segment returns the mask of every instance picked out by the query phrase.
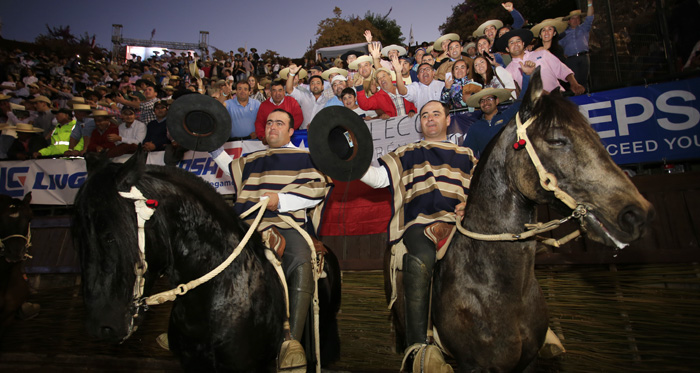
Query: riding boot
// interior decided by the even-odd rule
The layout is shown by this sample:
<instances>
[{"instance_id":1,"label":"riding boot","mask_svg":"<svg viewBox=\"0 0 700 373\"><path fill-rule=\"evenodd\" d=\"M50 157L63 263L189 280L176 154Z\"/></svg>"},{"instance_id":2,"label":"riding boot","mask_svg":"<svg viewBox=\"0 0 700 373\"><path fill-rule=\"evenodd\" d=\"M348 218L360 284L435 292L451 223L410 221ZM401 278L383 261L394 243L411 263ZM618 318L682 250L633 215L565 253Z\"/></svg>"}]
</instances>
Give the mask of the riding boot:
<instances>
[{"instance_id":1,"label":"riding boot","mask_svg":"<svg viewBox=\"0 0 700 373\"><path fill-rule=\"evenodd\" d=\"M313 271L311 263L307 262L295 268L289 276L288 281L290 316L290 324L292 337L297 340L301 339L304 329L304 324L306 320L311 303L314 288Z\"/></svg>"},{"instance_id":2,"label":"riding boot","mask_svg":"<svg viewBox=\"0 0 700 373\"><path fill-rule=\"evenodd\" d=\"M425 264L415 256L405 253L403 260L403 289L405 305L405 313L406 341L409 346L418 343L423 344L427 343L427 335L429 304L429 293L431 274Z\"/></svg>"}]
</instances>

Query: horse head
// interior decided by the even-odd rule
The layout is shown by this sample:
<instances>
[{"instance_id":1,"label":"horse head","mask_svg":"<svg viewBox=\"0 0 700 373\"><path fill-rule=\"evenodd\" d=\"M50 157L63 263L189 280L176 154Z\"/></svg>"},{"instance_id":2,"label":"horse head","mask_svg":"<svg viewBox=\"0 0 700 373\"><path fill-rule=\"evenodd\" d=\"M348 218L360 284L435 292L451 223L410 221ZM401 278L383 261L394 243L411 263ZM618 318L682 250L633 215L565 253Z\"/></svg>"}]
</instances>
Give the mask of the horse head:
<instances>
[{"instance_id":1,"label":"horse head","mask_svg":"<svg viewBox=\"0 0 700 373\"><path fill-rule=\"evenodd\" d=\"M548 94L543 90L539 70L533 75L519 112L514 120L522 133L516 135L513 146L509 148L507 158L515 170L512 179L518 190L531 201L549 204L567 215L577 208L582 229L589 238L610 246L622 247L641 236L654 215L653 207L638 191L627 176L613 161L602 144L600 138L574 104L557 93ZM522 149L527 142L533 149ZM541 165L538 170L538 161Z\"/></svg>"},{"instance_id":2,"label":"horse head","mask_svg":"<svg viewBox=\"0 0 700 373\"><path fill-rule=\"evenodd\" d=\"M79 254L82 275L83 295L87 313L87 328L89 333L106 341L119 342L129 337L137 327L144 311L135 298L135 283L137 279L135 269L140 263L137 229L137 220L133 201L120 197L119 192L129 191L144 175L146 155L139 151L125 163L117 164L98 159L87 160L88 178L77 194L75 201L75 215L72 228L75 245ZM146 286L152 284L155 271L147 271Z\"/></svg>"},{"instance_id":3,"label":"horse head","mask_svg":"<svg viewBox=\"0 0 700 373\"><path fill-rule=\"evenodd\" d=\"M23 200L12 198L6 195L0 195L0 256L9 262L18 262L27 258L27 253L28 249L31 245L30 224L33 214L30 205L32 197L30 192L25 195Z\"/></svg>"}]
</instances>

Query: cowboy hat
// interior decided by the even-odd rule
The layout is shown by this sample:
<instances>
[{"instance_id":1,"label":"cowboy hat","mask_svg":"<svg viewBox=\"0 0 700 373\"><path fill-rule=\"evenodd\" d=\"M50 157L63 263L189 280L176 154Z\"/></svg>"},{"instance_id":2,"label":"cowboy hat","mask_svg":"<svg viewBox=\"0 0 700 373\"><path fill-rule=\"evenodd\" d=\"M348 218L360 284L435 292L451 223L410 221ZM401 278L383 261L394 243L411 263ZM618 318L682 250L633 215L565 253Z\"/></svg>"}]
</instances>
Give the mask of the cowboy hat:
<instances>
[{"instance_id":1,"label":"cowboy hat","mask_svg":"<svg viewBox=\"0 0 700 373\"><path fill-rule=\"evenodd\" d=\"M37 133L41 133L45 131L41 128L34 127L32 124L20 123L18 123L14 126L10 126L2 128L4 129L15 130L16 132Z\"/></svg>"},{"instance_id":2,"label":"cowboy hat","mask_svg":"<svg viewBox=\"0 0 700 373\"><path fill-rule=\"evenodd\" d=\"M347 62L347 60L350 55L354 55L357 57L361 56L364 52L353 50L349 50L351 51L347 51L340 56L340 57L343 61Z\"/></svg>"},{"instance_id":3,"label":"cowboy hat","mask_svg":"<svg viewBox=\"0 0 700 373\"><path fill-rule=\"evenodd\" d=\"M370 165L373 154L373 143L371 134L367 125L355 112L343 106L331 106L323 109L316 114L308 127L308 141L310 155L317 169L334 179L341 181L349 181L358 179L364 175Z\"/></svg>"},{"instance_id":4,"label":"cowboy hat","mask_svg":"<svg viewBox=\"0 0 700 373\"><path fill-rule=\"evenodd\" d=\"M93 110L91 115L88 117L92 118L101 117L107 117L112 118L115 116L104 110Z\"/></svg>"},{"instance_id":5,"label":"cowboy hat","mask_svg":"<svg viewBox=\"0 0 700 373\"><path fill-rule=\"evenodd\" d=\"M281 70L280 69L279 75L280 79L287 80L289 72L289 68L285 68ZM306 70L302 68L302 69L297 72L297 74L299 77L299 79L302 79L306 78L308 74Z\"/></svg>"},{"instance_id":6,"label":"cowboy hat","mask_svg":"<svg viewBox=\"0 0 700 373\"><path fill-rule=\"evenodd\" d=\"M476 37L477 37L481 36L485 34L485 29L491 26L494 26L497 30L502 27L503 27L503 22L499 20L488 20L480 25L473 33L472 35Z\"/></svg>"},{"instance_id":7,"label":"cowboy hat","mask_svg":"<svg viewBox=\"0 0 700 373\"><path fill-rule=\"evenodd\" d=\"M4 94L0 94L0 101L8 100L13 97Z\"/></svg>"},{"instance_id":8,"label":"cowboy hat","mask_svg":"<svg viewBox=\"0 0 700 373\"><path fill-rule=\"evenodd\" d=\"M563 17L559 17L552 19L546 19L538 24L534 26L530 29L534 36L538 36L543 28L551 26L555 28L558 34L560 34L567 29L567 23L563 19Z\"/></svg>"},{"instance_id":9,"label":"cowboy hat","mask_svg":"<svg viewBox=\"0 0 700 373\"><path fill-rule=\"evenodd\" d=\"M500 37L496 38L493 45L493 50L497 52L501 52L506 53L506 49L508 45L509 40L514 37L520 37L525 47L529 45L533 38L533 34L530 30L524 29L516 29L508 32Z\"/></svg>"},{"instance_id":10,"label":"cowboy hat","mask_svg":"<svg viewBox=\"0 0 700 373\"><path fill-rule=\"evenodd\" d=\"M85 102L85 101L84 97L74 97L71 99L71 103L77 103L84 104Z\"/></svg>"},{"instance_id":11,"label":"cowboy hat","mask_svg":"<svg viewBox=\"0 0 700 373\"><path fill-rule=\"evenodd\" d=\"M359 64L364 62L368 62L371 64L373 61L372 57L367 55L363 55L361 56L360 56L355 60L349 64L348 68L352 70L356 70L359 68Z\"/></svg>"},{"instance_id":12,"label":"cowboy hat","mask_svg":"<svg viewBox=\"0 0 700 373\"><path fill-rule=\"evenodd\" d=\"M467 99L466 104L471 107L480 107L480 101L483 97L488 96L494 96L498 98L501 103L507 100L511 97L511 91L507 89L486 88L476 93L473 94Z\"/></svg>"},{"instance_id":13,"label":"cowboy hat","mask_svg":"<svg viewBox=\"0 0 700 373\"><path fill-rule=\"evenodd\" d=\"M582 11L577 9L570 12L569 15L565 16L562 20L564 21L568 21L570 19L574 17L583 17L583 15Z\"/></svg>"},{"instance_id":14,"label":"cowboy hat","mask_svg":"<svg viewBox=\"0 0 700 373\"><path fill-rule=\"evenodd\" d=\"M433 50L440 51L442 51L442 43L446 40L459 41L460 39L459 35L455 33L450 33L444 35L440 37L434 42L433 46Z\"/></svg>"},{"instance_id":15,"label":"cowboy hat","mask_svg":"<svg viewBox=\"0 0 700 373\"><path fill-rule=\"evenodd\" d=\"M85 111L92 112L92 110L90 106L86 104L82 104L74 103L72 105L72 110L75 111Z\"/></svg>"},{"instance_id":16,"label":"cowboy hat","mask_svg":"<svg viewBox=\"0 0 700 373\"><path fill-rule=\"evenodd\" d=\"M187 149L191 150L208 152L218 149L229 139L231 130L231 118L225 107L215 99L207 95L193 94L187 94L180 97L172 103L169 110L167 123L168 131L175 141Z\"/></svg>"},{"instance_id":17,"label":"cowboy hat","mask_svg":"<svg viewBox=\"0 0 700 373\"><path fill-rule=\"evenodd\" d=\"M47 104L48 105L52 105L52 104L51 100L47 97L42 95L39 95L29 101L36 102L43 102ZM1 100L2 100L1 96L0 99Z\"/></svg>"},{"instance_id":18,"label":"cowboy hat","mask_svg":"<svg viewBox=\"0 0 700 373\"><path fill-rule=\"evenodd\" d=\"M394 44L386 46L385 47L381 49L381 54L386 57L388 57L388 55L389 51L393 50L397 50L399 56L405 55L407 52L405 48L401 46Z\"/></svg>"},{"instance_id":19,"label":"cowboy hat","mask_svg":"<svg viewBox=\"0 0 700 373\"><path fill-rule=\"evenodd\" d=\"M345 77L347 77L348 73L348 71L344 69L335 67L333 67L323 72L321 75L322 78L327 81L330 79L330 74L332 74L336 73L341 75Z\"/></svg>"}]
</instances>

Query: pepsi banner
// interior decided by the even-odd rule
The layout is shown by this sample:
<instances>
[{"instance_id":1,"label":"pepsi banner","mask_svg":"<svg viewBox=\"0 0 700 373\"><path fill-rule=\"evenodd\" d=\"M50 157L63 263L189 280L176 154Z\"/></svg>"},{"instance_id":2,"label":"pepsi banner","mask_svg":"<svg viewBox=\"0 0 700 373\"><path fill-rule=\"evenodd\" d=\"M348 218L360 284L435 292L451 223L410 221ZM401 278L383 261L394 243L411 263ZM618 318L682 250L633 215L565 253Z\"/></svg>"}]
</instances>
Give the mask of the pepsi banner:
<instances>
[{"instance_id":1,"label":"pepsi banner","mask_svg":"<svg viewBox=\"0 0 700 373\"><path fill-rule=\"evenodd\" d=\"M700 78L642 86L638 86L594 93L589 96L575 96L571 98L598 133L608 152L617 164L624 164L681 160L700 157Z\"/></svg>"}]
</instances>

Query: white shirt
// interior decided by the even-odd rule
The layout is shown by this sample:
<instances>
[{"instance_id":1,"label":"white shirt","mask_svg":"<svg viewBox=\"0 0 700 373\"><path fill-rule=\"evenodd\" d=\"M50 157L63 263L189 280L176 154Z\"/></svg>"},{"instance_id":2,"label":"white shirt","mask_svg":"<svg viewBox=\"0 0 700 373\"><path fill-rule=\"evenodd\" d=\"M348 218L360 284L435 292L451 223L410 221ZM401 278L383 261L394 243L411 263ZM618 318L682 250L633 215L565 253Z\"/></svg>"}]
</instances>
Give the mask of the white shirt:
<instances>
[{"instance_id":1,"label":"white shirt","mask_svg":"<svg viewBox=\"0 0 700 373\"><path fill-rule=\"evenodd\" d=\"M119 136L121 136L122 140L114 143L118 145L123 143L130 144L138 144L142 143L146 136L147 128L145 124L135 119L129 128L123 121L118 128L119 132Z\"/></svg>"},{"instance_id":2,"label":"white shirt","mask_svg":"<svg viewBox=\"0 0 700 373\"><path fill-rule=\"evenodd\" d=\"M290 96L296 99L300 106L304 117L303 121L299 129L306 129L313 118L319 111L323 109L329 98L322 94L318 99L308 90L302 87L295 87Z\"/></svg>"},{"instance_id":3,"label":"white shirt","mask_svg":"<svg viewBox=\"0 0 700 373\"><path fill-rule=\"evenodd\" d=\"M434 79L428 86L418 81L414 82L406 87L407 89L407 93L401 96L407 100L415 104L416 108L420 111L423 106L428 102L432 100L440 100L442 90L445 86L444 82Z\"/></svg>"}]
</instances>

